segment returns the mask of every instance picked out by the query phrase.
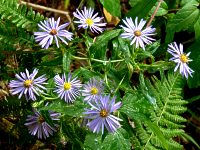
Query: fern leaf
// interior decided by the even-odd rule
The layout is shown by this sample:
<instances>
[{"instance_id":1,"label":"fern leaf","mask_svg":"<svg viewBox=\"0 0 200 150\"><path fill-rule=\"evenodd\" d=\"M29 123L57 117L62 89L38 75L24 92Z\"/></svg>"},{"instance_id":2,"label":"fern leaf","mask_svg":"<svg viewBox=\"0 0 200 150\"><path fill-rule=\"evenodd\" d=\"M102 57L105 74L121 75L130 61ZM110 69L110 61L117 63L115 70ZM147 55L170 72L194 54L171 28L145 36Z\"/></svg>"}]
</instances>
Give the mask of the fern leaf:
<instances>
[{"instance_id":1,"label":"fern leaf","mask_svg":"<svg viewBox=\"0 0 200 150\"><path fill-rule=\"evenodd\" d=\"M182 101L182 90L183 84L182 79L178 74L174 75L169 73L168 78L164 78L163 82L160 82L157 78L153 77L153 86L149 80L145 80L145 85L149 88L154 88L153 93L149 93L152 95L156 97L157 103L160 106L155 108L156 114L157 116L151 121L154 121L159 127L166 139L167 139L169 147L172 147L172 149L181 148L183 147L179 144L175 142L174 141L172 145L169 141L174 140L171 138L178 136L180 136L184 131L181 129L179 129L179 124L183 122L186 122L186 119L185 119L179 115L181 113L185 111L186 111L186 107L185 107L181 105L175 105L177 106L171 105L171 104L177 100ZM148 140L145 144L144 149L150 144L155 146L156 147L162 147L162 143L159 144L159 140L154 132L152 131L151 135ZM163 117L165 120L165 126L163 123ZM170 126L170 128L167 127Z\"/></svg>"},{"instance_id":2,"label":"fern leaf","mask_svg":"<svg viewBox=\"0 0 200 150\"><path fill-rule=\"evenodd\" d=\"M35 44L33 35L29 33L23 29L13 26L13 24L5 21L0 20L0 34L1 50L17 50L22 49L22 47L25 47L26 49L30 47L31 48ZM8 45L13 48L7 49Z\"/></svg>"},{"instance_id":3,"label":"fern leaf","mask_svg":"<svg viewBox=\"0 0 200 150\"><path fill-rule=\"evenodd\" d=\"M186 119L181 116L180 114L186 111L186 107L184 105L188 103L183 99L183 91L182 89L184 85L182 78L179 74L173 74L169 73L168 77L164 77L161 81L154 77L151 81L147 79L145 80L141 74L140 79L140 88L133 93L126 93L123 100L123 105L121 111L133 120L136 128L133 129L135 133L134 138L137 142L136 147L139 147L144 150L150 149L154 150L159 149L181 149L184 147L173 139L176 137L181 136L184 132L183 128L184 126L182 123L186 122ZM147 117L143 117L139 118L137 117L144 115Z\"/></svg>"},{"instance_id":4,"label":"fern leaf","mask_svg":"<svg viewBox=\"0 0 200 150\"><path fill-rule=\"evenodd\" d=\"M38 13L35 13L31 8L29 11L25 5L20 5L18 4L18 0L0 0L0 15L1 19L4 19L9 20L18 27L25 28L29 31L33 31L37 25L38 22L44 19L44 17Z\"/></svg>"}]
</instances>

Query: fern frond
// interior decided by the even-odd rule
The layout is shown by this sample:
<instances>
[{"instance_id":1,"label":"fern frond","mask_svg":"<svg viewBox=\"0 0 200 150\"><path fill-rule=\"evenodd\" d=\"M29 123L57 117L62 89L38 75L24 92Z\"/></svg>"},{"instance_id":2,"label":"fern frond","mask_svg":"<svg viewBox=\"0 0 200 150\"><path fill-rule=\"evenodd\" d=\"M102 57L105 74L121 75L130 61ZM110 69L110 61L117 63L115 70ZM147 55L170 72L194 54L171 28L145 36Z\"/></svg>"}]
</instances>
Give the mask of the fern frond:
<instances>
[{"instance_id":1,"label":"fern frond","mask_svg":"<svg viewBox=\"0 0 200 150\"><path fill-rule=\"evenodd\" d=\"M0 15L1 19L4 19L9 20L19 28L25 28L29 31L33 31L35 27L36 27L38 22L44 19L44 17L38 13L34 13L36 12L31 9L26 9L28 8L24 5L22 5L18 4L18 0L0 0Z\"/></svg>"},{"instance_id":2,"label":"fern frond","mask_svg":"<svg viewBox=\"0 0 200 150\"><path fill-rule=\"evenodd\" d=\"M161 149L181 149L184 147L174 140L175 137L181 136L184 132L183 128L184 126L182 123L186 122L186 119L181 116L180 114L186 111L186 107L184 105L188 103L183 99L183 91L182 89L184 85L183 81L181 76L177 74L168 74L168 77L164 77L161 82L155 77L151 80L144 80L144 76L140 76L140 90L137 90L136 94L139 95L142 93L145 99L149 101L153 105L152 109L147 109L150 111L146 115L151 121L152 125L147 122L146 123L144 119L138 120L137 117L134 121L136 127L134 131L135 131L135 138L137 138L140 143L141 149L154 149L152 150ZM153 104L151 100L156 100ZM135 118L131 116L132 120ZM131 98L131 96L128 97Z\"/></svg>"},{"instance_id":3,"label":"fern frond","mask_svg":"<svg viewBox=\"0 0 200 150\"><path fill-rule=\"evenodd\" d=\"M32 48L34 44L35 44L33 35L29 33L23 29L15 27L12 23L0 20L0 36L1 50L5 50L7 51L12 50L16 50L23 49L23 47L28 48ZM12 48L8 48L9 45Z\"/></svg>"},{"instance_id":4,"label":"fern frond","mask_svg":"<svg viewBox=\"0 0 200 150\"><path fill-rule=\"evenodd\" d=\"M175 123L171 121L164 118L161 118L159 124L161 126L163 126L169 128L173 128L171 129L176 128L181 128L186 127L184 125L177 123Z\"/></svg>"}]
</instances>

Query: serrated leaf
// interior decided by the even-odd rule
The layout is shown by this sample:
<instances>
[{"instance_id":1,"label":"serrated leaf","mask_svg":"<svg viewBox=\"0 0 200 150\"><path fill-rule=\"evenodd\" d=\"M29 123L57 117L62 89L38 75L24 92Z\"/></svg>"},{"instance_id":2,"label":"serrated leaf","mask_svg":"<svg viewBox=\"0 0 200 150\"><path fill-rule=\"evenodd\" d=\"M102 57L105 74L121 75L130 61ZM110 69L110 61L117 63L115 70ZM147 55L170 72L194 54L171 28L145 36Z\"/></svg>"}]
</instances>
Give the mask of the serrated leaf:
<instances>
[{"instance_id":1,"label":"serrated leaf","mask_svg":"<svg viewBox=\"0 0 200 150\"><path fill-rule=\"evenodd\" d=\"M196 7L199 5L192 4L190 3L186 5L181 9L179 10L173 18L173 19L170 20L167 25L167 29L166 42L168 43L172 41L174 36L174 33L177 32L184 30L186 30L191 27L193 27L197 20L199 16L199 9Z\"/></svg>"},{"instance_id":2,"label":"serrated leaf","mask_svg":"<svg viewBox=\"0 0 200 150\"><path fill-rule=\"evenodd\" d=\"M131 149L131 145L129 140L127 136L128 135L126 131L123 129L121 128L116 131L116 132L108 134L105 138L102 144L102 150L127 150Z\"/></svg>"},{"instance_id":3,"label":"serrated leaf","mask_svg":"<svg viewBox=\"0 0 200 150\"><path fill-rule=\"evenodd\" d=\"M106 10L112 15L116 17L121 17L121 9L120 0L100 0L101 3Z\"/></svg>"},{"instance_id":4,"label":"serrated leaf","mask_svg":"<svg viewBox=\"0 0 200 150\"><path fill-rule=\"evenodd\" d=\"M157 0L140 0L142 1L138 1L136 5L135 3L135 6L128 12L126 16L129 17L133 17L134 19L137 15L139 18L143 18L147 16L149 12L155 4L156 4Z\"/></svg>"}]
</instances>

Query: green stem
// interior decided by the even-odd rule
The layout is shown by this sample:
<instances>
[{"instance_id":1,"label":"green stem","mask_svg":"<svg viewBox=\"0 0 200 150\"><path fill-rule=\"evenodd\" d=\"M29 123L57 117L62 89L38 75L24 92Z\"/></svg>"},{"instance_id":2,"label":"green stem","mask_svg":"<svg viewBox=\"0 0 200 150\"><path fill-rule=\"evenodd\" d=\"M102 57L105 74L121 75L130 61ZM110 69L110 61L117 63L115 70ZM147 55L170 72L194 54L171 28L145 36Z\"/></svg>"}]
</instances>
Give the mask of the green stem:
<instances>
[{"instance_id":1,"label":"green stem","mask_svg":"<svg viewBox=\"0 0 200 150\"><path fill-rule=\"evenodd\" d=\"M138 64L139 67L148 67L146 68L151 67L160 67L162 65L160 64ZM173 62L172 62L158 61L161 63L161 62L165 62L166 64L170 66L174 64Z\"/></svg>"},{"instance_id":2,"label":"green stem","mask_svg":"<svg viewBox=\"0 0 200 150\"><path fill-rule=\"evenodd\" d=\"M92 58L89 60L93 61L103 63L113 63L120 62L124 61L124 59L116 60L109 60L111 61L107 60L109 61L103 60L101 60ZM72 56L73 59L84 60L88 60L90 59L88 58L80 57L76 56Z\"/></svg>"},{"instance_id":3,"label":"green stem","mask_svg":"<svg viewBox=\"0 0 200 150\"><path fill-rule=\"evenodd\" d=\"M114 92L114 96L115 94L118 90L120 86L124 80L124 79L126 75L124 75L117 87Z\"/></svg>"}]
</instances>

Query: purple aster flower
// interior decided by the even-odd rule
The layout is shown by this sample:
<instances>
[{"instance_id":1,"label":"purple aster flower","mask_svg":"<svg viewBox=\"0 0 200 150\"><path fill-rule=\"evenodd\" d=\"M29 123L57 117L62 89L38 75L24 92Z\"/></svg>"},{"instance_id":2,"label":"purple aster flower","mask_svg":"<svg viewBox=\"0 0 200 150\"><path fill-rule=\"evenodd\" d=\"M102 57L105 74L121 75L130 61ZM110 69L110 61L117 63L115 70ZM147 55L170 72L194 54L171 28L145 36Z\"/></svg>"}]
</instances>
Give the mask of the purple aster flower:
<instances>
[{"instance_id":1,"label":"purple aster flower","mask_svg":"<svg viewBox=\"0 0 200 150\"><path fill-rule=\"evenodd\" d=\"M106 26L106 23L101 23L101 22L103 18L104 17L97 17L98 13L97 13L93 15L94 9L90 8L88 10L85 6L83 11L82 9L81 12L77 9L76 12L73 13L74 17L75 17L80 20L79 21L75 21L73 22L81 24L77 26L80 28L84 28L85 29L90 28L90 29L93 33L96 32L96 33L103 32L104 29L102 28L100 28Z\"/></svg>"},{"instance_id":2,"label":"purple aster flower","mask_svg":"<svg viewBox=\"0 0 200 150\"><path fill-rule=\"evenodd\" d=\"M36 74L37 76L38 70L39 69L35 69L34 68L33 73L29 74L29 72L26 68L25 73L20 71L20 75L18 74L17 74L14 76L18 79L10 81L9 86L11 89L10 91L12 95L14 95L19 94L18 99L20 99L24 93L26 100L32 99L30 100L36 100L36 98L35 94L39 96L39 93L43 93L44 92L42 91L47 89L42 85L46 84L48 84L44 82L48 79L44 77L46 75L43 75L35 79Z\"/></svg>"},{"instance_id":3,"label":"purple aster flower","mask_svg":"<svg viewBox=\"0 0 200 150\"><path fill-rule=\"evenodd\" d=\"M186 54L184 53L183 52L183 46L180 42L179 48L176 42L170 44L167 46L169 46L167 51L172 55L174 56L169 60L171 61L175 61L173 62L177 63L176 68L175 66L174 73L180 66L180 73L181 75L186 77L187 79L188 77L188 73L192 78L192 73L194 72L190 67L189 69L188 63L192 61L189 57L190 53L190 52Z\"/></svg>"},{"instance_id":4,"label":"purple aster flower","mask_svg":"<svg viewBox=\"0 0 200 150\"><path fill-rule=\"evenodd\" d=\"M72 78L70 73L69 72L68 77L67 79L65 74L61 75L63 76L61 77L58 75L55 76L54 79L56 86L56 90L53 91L56 92L60 98L65 100L65 102L70 103L74 101L80 94L79 90L82 85L81 84L80 80L77 79L77 77L73 79Z\"/></svg>"},{"instance_id":5,"label":"purple aster flower","mask_svg":"<svg viewBox=\"0 0 200 150\"><path fill-rule=\"evenodd\" d=\"M45 139L49 137L51 135L53 135L53 132L56 132L56 128L59 126L56 124L55 123L53 127L46 122L45 119L38 111L34 110L34 114L32 115L28 115L26 121L27 122L23 125L27 126L30 134L35 136L36 134L39 139L45 138L43 139ZM56 113L52 111L48 111L49 113L50 118L53 120L59 120L60 113Z\"/></svg>"},{"instance_id":6,"label":"purple aster flower","mask_svg":"<svg viewBox=\"0 0 200 150\"><path fill-rule=\"evenodd\" d=\"M52 44L53 40L54 39L58 48L59 48L59 46L58 39L59 39L64 43L67 45L68 45L66 39L71 41L72 39L72 33L67 31L68 30L64 30L69 24L70 23L66 23L64 24L59 26L60 20L60 16L56 22L54 19L55 18L49 18L47 22L45 19L42 23L42 20L39 25L38 23L39 29L42 31L40 32L34 32L35 38L36 41L39 42L39 46L40 44L42 48L48 49L48 47Z\"/></svg>"},{"instance_id":7,"label":"purple aster flower","mask_svg":"<svg viewBox=\"0 0 200 150\"><path fill-rule=\"evenodd\" d=\"M121 126L119 122L119 121L123 121L121 119L111 114L111 113L115 111L121 107L121 102L119 102L115 104L115 98L112 98L112 100L110 100L110 96L105 96L103 97L98 97L95 101L91 101L94 103L89 103L92 107L91 109L87 110L88 111L83 114L89 115L85 118L91 119L93 120L86 124L94 132L99 133L100 129L101 130L103 135L104 131L104 127L106 127L109 132L115 132L117 128L118 128Z\"/></svg>"},{"instance_id":8,"label":"purple aster flower","mask_svg":"<svg viewBox=\"0 0 200 150\"><path fill-rule=\"evenodd\" d=\"M119 25L124 29L125 33L122 33L121 36L123 38L127 38L131 40L131 46L134 43L136 43L136 48L140 47L144 49L142 50L145 50L145 44L151 44L153 40L154 42L155 40L155 39L148 37L156 34L152 33L155 32L156 29L151 27L152 26L146 27L148 28L143 29L146 23L142 18L138 25L138 17L136 17L135 22L135 24L132 19L133 18L127 18L124 20L123 21L126 26Z\"/></svg>"},{"instance_id":9,"label":"purple aster flower","mask_svg":"<svg viewBox=\"0 0 200 150\"><path fill-rule=\"evenodd\" d=\"M104 89L103 84L102 86L103 82L101 81L99 81L93 78L89 80L88 83L87 83L83 85L82 96L86 97L84 99L85 101L89 101L94 100L102 94Z\"/></svg>"}]
</instances>

